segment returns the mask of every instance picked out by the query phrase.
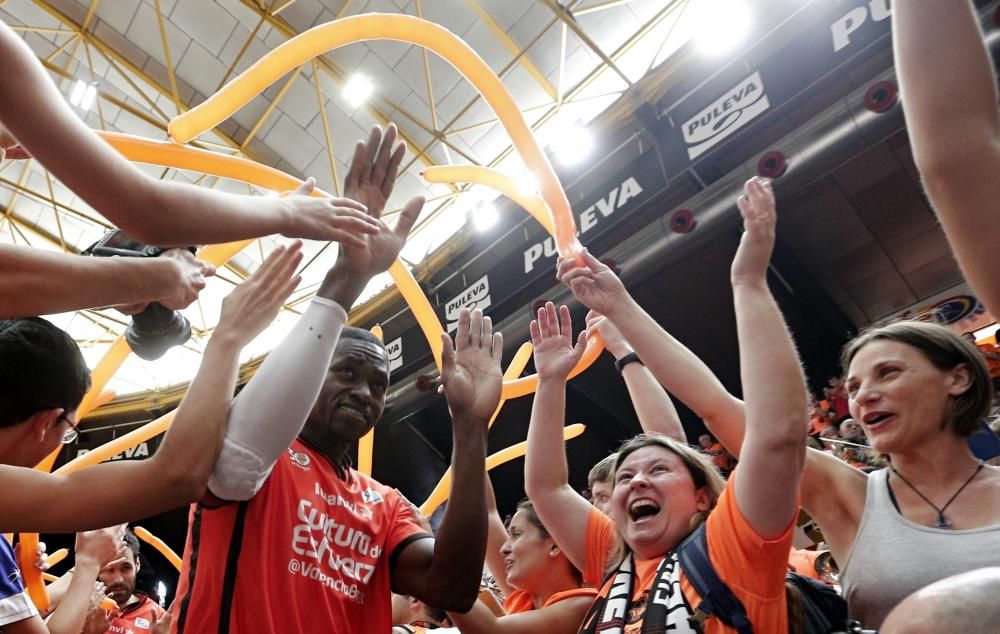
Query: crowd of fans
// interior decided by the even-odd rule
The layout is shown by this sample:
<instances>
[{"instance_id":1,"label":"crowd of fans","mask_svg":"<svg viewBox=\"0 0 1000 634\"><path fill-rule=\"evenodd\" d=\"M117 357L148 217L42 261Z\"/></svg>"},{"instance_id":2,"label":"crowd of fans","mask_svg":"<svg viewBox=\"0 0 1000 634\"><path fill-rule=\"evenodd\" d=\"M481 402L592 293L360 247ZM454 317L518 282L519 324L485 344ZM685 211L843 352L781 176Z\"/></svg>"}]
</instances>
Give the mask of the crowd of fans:
<instances>
[{"instance_id":1,"label":"crowd of fans","mask_svg":"<svg viewBox=\"0 0 1000 634\"><path fill-rule=\"evenodd\" d=\"M766 281L778 222L772 183L751 178L736 202L745 230L731 267L743 399L729 393L707 365L662 328L630 295L614 272L586 250L558 262L557 276L591 312L577 337L567 306L542 305L530 327L538 385L532 408L524 473L525 500L502 522L484 469L487 425L500 400L502 339L482 311L462 311L454 338L444 337L441 383L454 427L450 499L436 531L399 492L354 469L347 450L382 417L389 377L386 349L370 332L345 325L348 311L370 279L395 261L424 203L410 200L392 229L380 219L404 153L392 125L358 144L341 199L310 198L311 181L287 198L245 198L149 179L103 145L66 107L21 39L0 23L0 51L7 89L0 97L0 159L33 156L102 213L140 239L161 244L211 243L274 233L341 242L338 258L295 326L234 400L239 350L268 325L298 282L299 242L277 248L228 298L196 375L157 454L147 461L106 463L60 476L30 468L76 434L77 412L90 378L77 345L67 334L35 315L102 305L182 307L193 301L214 269L179 248L156 260L87 260L6 246L0 252L0 513L3 532L77 532L74 570L49 586L50 609L39 615L21 580L43 567L43 551L19 553L0 538L0 628L5 632L462 632L722 632L985 631L995 626L1000 559L1000 471L980 460L984 427L1000 373L1000 348L928 322L894 322L865 330L842 350L843 377L834 377L811 404L797 350ZM995 204L1000 122L993 73L969 1L897 0L893 16L897 65L917 164L964 274L989 308L1000 311ZM563 440L567 377L583 354L587 332L599 331L629 391L643 431L592 468L586 498L570 486ZM167 611L135 588L139 543L122 523L190 503L179 595ZM677 397L702 420L708 432L689 439L671 400ZM822 548L792 548L806 516L822 531Z\"/></svg>"}]
</instances>

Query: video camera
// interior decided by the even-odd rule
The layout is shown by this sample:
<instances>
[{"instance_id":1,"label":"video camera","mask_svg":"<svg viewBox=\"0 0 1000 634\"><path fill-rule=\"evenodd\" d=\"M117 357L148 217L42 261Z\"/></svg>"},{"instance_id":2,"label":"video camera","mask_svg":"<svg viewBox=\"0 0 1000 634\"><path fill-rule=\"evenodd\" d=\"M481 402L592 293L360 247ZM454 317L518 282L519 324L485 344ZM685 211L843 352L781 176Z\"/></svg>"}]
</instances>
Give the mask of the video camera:
<instances>
[{"instance_id":1,"label":"video camera","mask_svg":"<svg viewBox=\"0 0 1000 634\"><path fill-rule=\"evenodd\" d=\"M141 313L134 315L125 332L125 338L131 348L140 358L150 361L160 358L169 348L185 343L191 336L191 327L189 321L180 313L153 301ZM81 254L99 257L157 257L168 249L143 244L133 239L121 230L115 229L105 234L100 240L84 250ZM188 247L191 252L195 252L194 247Z\"/></svg>"}]
</instances>

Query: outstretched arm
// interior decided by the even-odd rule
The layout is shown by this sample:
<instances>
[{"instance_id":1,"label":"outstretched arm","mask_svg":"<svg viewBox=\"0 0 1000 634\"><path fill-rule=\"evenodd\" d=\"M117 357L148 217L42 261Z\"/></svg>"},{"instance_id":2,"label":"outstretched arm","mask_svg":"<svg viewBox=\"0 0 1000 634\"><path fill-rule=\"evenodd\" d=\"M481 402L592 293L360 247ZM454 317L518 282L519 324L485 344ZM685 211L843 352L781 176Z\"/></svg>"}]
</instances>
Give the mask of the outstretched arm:
<instances>
[{"instance_id":1,"label":"outstretched arm","mask_svg":"<svg viewBox=\"0 0 1000 634\"><path fill-rule=\"evenodd\" d=\"M744 422L743 403L730 394L703 361L663 329L629 294L613 271L584 249L582 255L585 266L577 266L573 259L560 260L558 267L558 276L572 291L579 301L589 308L603 314L611 321L641 358L658 382L700 417L732 454L738 455L742 444Z\"/></svg>"},{"instance_id":2,"label":"outstretched arm","mask_svg":"<svg viewBox=\"0 0 1000 634\"><path fill-rule=\"evenodd\" d=\"M668 393L653 375L643 362L631 362L622 367L621 372L639 422L645 433L660 433L682 442L687 442L686 434L676 409ZM587 333L595 330L600 333L606 349L616 360L620 360L634 351L612 322L596 311L590 311L587 316Z\"/></svg>"},{"instance_id":3,"label":"outstretched arm","mask_svg":"<svg viewBox=\"0 0 1000 634\"><path fill-rule=\"evenodd\" d=\"M46 623L48 631L52 634L78 634L83 627L91 606L95 580L103 566L125 555L126 546L123 541L124 525L117 526L78 534L76 538L74 574L61 601Z\"/></svg>"},{"instance_id":4,"label":"outstretched arm","mask_svg":"<svg viewBox=\"0 0 1000 634\"><path fill-rule=\"evenodd\" d=\"M335 264L328 272L315 298L289 334L268 356L255 376L234 402L223 448L210 483L210 489L216 497L226 500L245 500L253 496L266 480L274 463L301 431L321 390L348 311L374 275L385 271L397 257L422 208L423 198L412 199L405 207L394 229L390 229L380 218L394 184L395 167L402 158L402 146L393 150L395 127L391 126L383 142L382 129L375 127L367 144L359 143L350 172L345 182L345 192L365 205L378 228L377 233L366 236L361 246L342 244Z\"/></svg>"},{"instance_id":5,"label":"outstretched arm","mask_svg":"<svg viewBox=\"0 0 1000 634\"><path fill-rule=\"evenodd\" d=\"M426 539L416 541L405 547L398 559L392 574L392 584L395 592L414 596L429 605L455 612L467 612L474 604L478 595L487 541L487 515L484 497L486 436L488 423L500 400L502 381L500 362L503 350L502 334L492 332L492 321L477 309L470 314L467 310L461 311L453 349L450 339L443 333L442 385L451 412L454 442L452 456L453 477L448 505L434 541Z\"/></svg>"},{"instance_id":6,"label":"outstretched arm","mask_svg":"<svg viewBox=\"0 0 1000 634\"><path fill-rule=\"evenodd\" d=\"M205 284L205 277L214 274L214 267L195 258L185 249L170 249L157 258L101 258L72 255L10 245L0 245L0 319L52 314L80 309L126 304L138 304L158 301L169 308L183 309L193 302Z\"/></svg>"},{"instance_id":7,"label":"outstretched arm","mask_svg":"<svg viewBox=\"0 0 1000 634\"><path fill-rule=\"evenodd\" d=\"M798 355L779 309L767 285L767 271L775 240L776 212L771 184L754 178L748 181L738 203L744 222L744 233L732 265L731 273L739 344L741 376L746 412L746 432L735 481L735 498L741 512L757 533L765 539L774 539L785 533L798 512L798 487L805 459L807 392Z\"/></svg>"},{"instance_id":8,"label":"outstretched arm","mask_svg":"<svg viewBox=\"0 0 1000 634\"><path fill-rule=\"evenodd\" d=\"M497 616L484 604L478 601L468 613L449 613L450 618L463 634L536 634L540 632L555 634L577 632L593 601L593 597L582 596L568 598L545 607L510 615Z\"/></svg>"},{"instance_id":9,"label":"outstretched arm","mask_svg":"<svg viewBox=\"0 0 1000 634\"><path fill-rule=\"evenodd\" d=\"M993 67L983 41L972 4L967 0L893 0L893 38L903 106L915 159L926 189L964 274L977 294L992 311L1000 311L1000 260L996 246L1000 241L1000 216L996 209L1000 188L996 175L1000 169L1000 114Z\"/></svg>"},{"instance_id":10,"label":"outstretched arm","mask_svg":"<svg viewBox=\"0 0 1000 634\"><path fill-rule=\"evenodd\" d=\"M359 204L346 199L323 199L294 194L283 198L241 196L148 177L106 144L73 113L29 48L6 24L0 22L0 58L3 62L5 87L0 102L0 138L10 139L3 128L29 153L79 196L131 236L150 245L177 245L218 243L279 233L292 237L342 241L357 240L356 235L371 228Z\"/></svg>"},{"instance_id":11,"label":"outstretched arm","mask_svg":"<svg viewBox=\"0 0 1000 634\"><path fill-rule=\"evenodd\" d=\"M108 462L65 474L49 474L27 468L0 466L0 508L4 509L2 531L65 532L92 529L151 515L194 501L203 495L222 442L229 406L235 386L240 350L269 324L298 281L294 268L300 260L299 244L288 247L279 247L250 278L238 287L224 300L219 325L206 347L201 365L158 451L150 460ZM66 413L56 409L44 413L54 419Z\"/></svg>"},{"instance_id":12,"label":"outstretched arm","mask_svg":"<svg viewBox=\"0 0 1000 634\"><path fill-rule=\"evenodd\" d=\"M591 508L591 504L570 486L562 431L565 423L566 381L569 373L578 362L585 347L585 333L581 332L574 346L569 308L560 306L558 317L554 304L549 302L538 310L537 317L530 325L535 365L539 380L533 403L528 433L528 447L525 459L525 489L543 525L574 566L580 570L586 570L586 529Z\"/></svg>"}]
</instances>

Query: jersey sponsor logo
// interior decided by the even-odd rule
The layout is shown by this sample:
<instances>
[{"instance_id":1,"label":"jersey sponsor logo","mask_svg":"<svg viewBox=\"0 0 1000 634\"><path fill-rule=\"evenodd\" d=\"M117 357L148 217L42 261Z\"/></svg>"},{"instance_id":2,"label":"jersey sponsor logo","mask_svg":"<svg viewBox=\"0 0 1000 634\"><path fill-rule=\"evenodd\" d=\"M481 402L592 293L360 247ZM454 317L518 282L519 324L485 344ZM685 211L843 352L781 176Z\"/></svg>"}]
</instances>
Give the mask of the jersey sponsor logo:
<instances>
[{"instance_id":1,"label":"jersey sponsor logo","mask_svg":"<svg viewBox=\"0 0 1000 634\"><path fill-rule=\"evenodd\" d=\"M694 159L710 149L766 111L770 106L759 71L749 76L683 124L682 131L690 159Z\"/></svg>"},{"instance_id":2,"label":"jersey sponsor logo","mask_svg":"<svg viewBox=\"0 0 1000 634\"><path fill-rule=\"evenodd\" d=\"M367 519L373 518L373 513L371 509L367 507L359 505L336 494L327 494L322 488L317 481L314 485L314 494L330 506L347 508L352 513L358 514ZM366 502L373 503L366 499Z\"/></svg>"},{"instance_id":3,"label":"jersey sponsor logo","mask_svg":"<svg viewBox=\"0 0 1000 634\"><path fill-rule=\"evenodd\" d=\"M311 463L311 460L308 454L301 452L297 452L289 448L288 451L291 462L303 470L308 470Z\"/></svg>"},{"instance_id":4,"label":"jersey sponsor logo","mask_svg":"<svg viewBox=\"0 0 1000 634\"><path fill-rule=\"evenodd\" d=\"M462 308L472 310L477 308L484 311L491 305L489 281L488 275L484 275L455 297L448 301L445 308L445 316L448 322L446 331L451 332L457 328L459 314Z\"/></svg>"},{"instance_id":5,"label":"jersey sponsor logo","mask_svg":"<svg viewBox=\"0 0 1000 634\"><path fill-rule=\"evenodd\" d=\"M367 529L350 526L318 508L310 500L300 500L296 512L296 518L299 522L292 531L291 550L295 556L289 560L288 569L289 573L313 580L340 594L344 595L359 603L364 603L365 589L373 576L382 553L381 547L375 543L375 538ZM328 496L324 499L332 506L343 506L352 510L354 506L339 496ZM322 491L317 484L316 492Z\"/></svg>"},{"instance_id":6,"label":"jersey sponsor logo","mask_svg":"<svg viewBox=\"0 0 1000 634\"><path fill-rule=\"evenodd\" d=\"M385 500L380 493L369 487L363 492L362 497L363 501L369 504L375 505L381 503Z\"/></svg>"}]
</instances>

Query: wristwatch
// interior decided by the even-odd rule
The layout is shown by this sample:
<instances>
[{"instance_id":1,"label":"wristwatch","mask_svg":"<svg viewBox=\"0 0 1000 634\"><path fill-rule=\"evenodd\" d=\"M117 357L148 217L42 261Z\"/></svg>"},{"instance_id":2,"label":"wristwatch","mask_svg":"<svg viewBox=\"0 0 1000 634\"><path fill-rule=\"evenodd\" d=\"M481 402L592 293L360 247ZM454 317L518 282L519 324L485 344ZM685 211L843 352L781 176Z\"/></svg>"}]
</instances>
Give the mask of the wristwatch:
<instances>
[{"instance_id":1,"label":"wristwatch","mask_svg":"<svg viewBox=\"0 0 1000 634\"><path fill-rule=\"evenodd\" d=\"M614 365L619 374L621 374L625 366L634 362L645 365L635 351L625 354L622 358L615 360Z\"/></svg>"}]
</instances>

